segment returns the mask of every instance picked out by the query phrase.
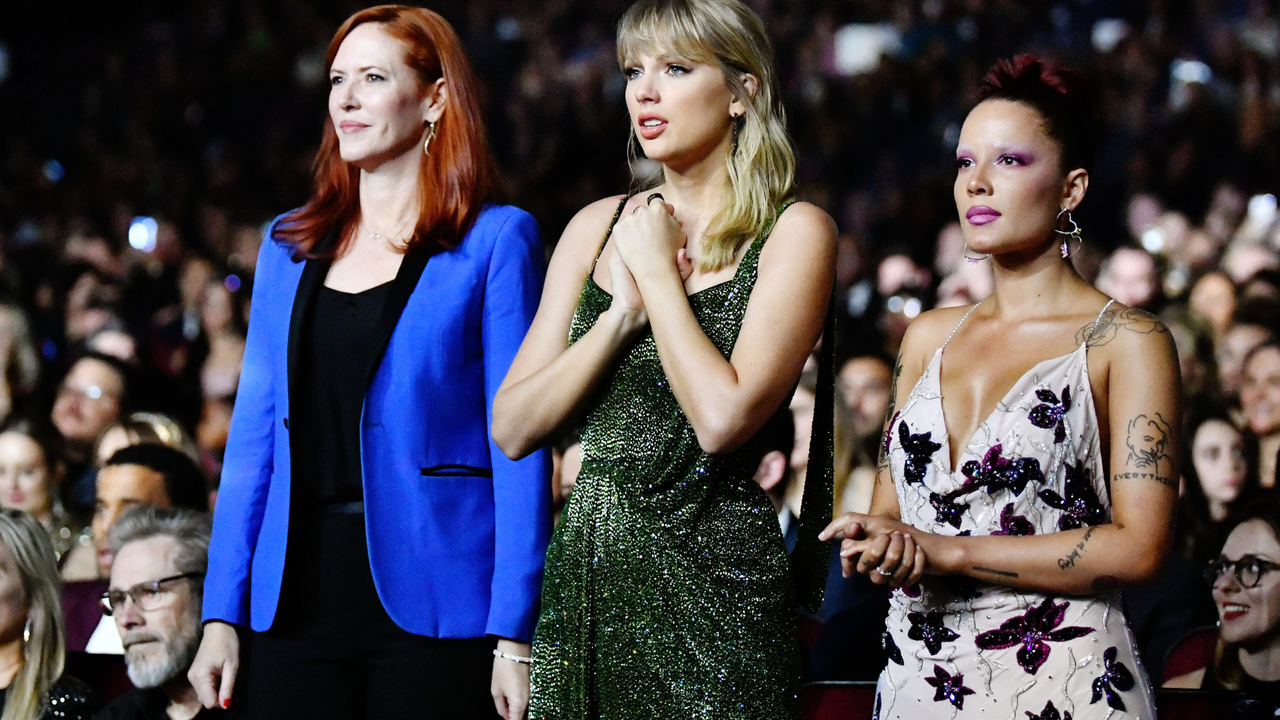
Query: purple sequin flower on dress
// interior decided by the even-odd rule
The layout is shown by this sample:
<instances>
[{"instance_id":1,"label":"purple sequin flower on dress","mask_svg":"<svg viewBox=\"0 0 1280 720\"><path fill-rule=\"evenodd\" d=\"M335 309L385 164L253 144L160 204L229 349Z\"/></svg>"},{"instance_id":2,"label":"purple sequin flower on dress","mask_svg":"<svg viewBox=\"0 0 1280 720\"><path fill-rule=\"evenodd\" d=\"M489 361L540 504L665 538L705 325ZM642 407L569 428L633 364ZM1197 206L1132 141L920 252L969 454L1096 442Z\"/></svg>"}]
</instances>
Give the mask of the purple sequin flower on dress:
<instances>
[{"instance_id":1,"label":"purple sequin flower on dress","mask_svg":"<svg viewBox=\"0 0 1280 720\"><path fill-rule=\"evenodd\" d=\"M1071 405L1070 389L1067 387L1062 390L1061 399L1051 391L1046 389L1038 389L1035 394L1042 404L1036 406L1030 411L1029 418L1033 425L1044 429L1053 428L1055 443L1061 443L1066 437L1066 430L1064 418Z\"/></svg>"},{"instance_id":2,"label":"purple sequin flower on dress","mask_svg":"<svg viewBox=\"0 0 1280 720\"><path fill-rule=\"evenodd\" d=\"M963 487L960 492L944 494L930 493L929 499L930 505L935 509L935 522L944 522L959 530L962 523L962 515L967 506L954 503L955 498L963 492Z\"/></svg>"},{"instance_id":3,"label":"purple sequin flower on dress","mask_svg":"<svg viewBox=\"0 0 1280 720\"><path fill-rule=\"evenodd\" d=\"M1014 503L1008 503L1002 511L1000 521L1000 529L991 533L993 535L1016 536L1026 536L1033 535L1035 530L1033 523L1023 515L1014 515Z\"/></svg>"},{"instance_id":4,"label":"purple sequin flower on dress","mask_svg":"<svg viewBox=\"0 0 1280 720\"><path fill-rule=\"evenodd\" d=\"M1045 478L1039 463L1035 458L1025 457L1014 459L1002 457L1002 444L998 443L990 447L981 462L972 459L962 465L961 471L967 478L964 488L983 487L991 495L1002 489L1008 489L1016 495L1021 494L1029 482L1034 481L1043 483Z\"/></svg>"},{"instance_id":5,"label":"purple sequin flower on dress","mask_svg":"<svg viewBox=\"0 0 1280 720\"><path fill-rule=\"evenodd\" d=\"M1136 684L1134 676L1125 665L1117 660L1117 648L1113 646L1104 651L1104 672L1092 681L1092 697L1090 704L1098 703L1105 695L1108 706L1116 710L1125 711L1126 707L1118 692L1132 690Z\"/></svg>"},{"instance_id":6,"label":"purple sequin flower on dress","mask_svg":"<svg viewBox=\"0 0 1280 720\"><path fill-rule=\"evenodd\" d=\"M1082 462L1076 465L1066 462L1065 467L1064 497L1051 489L1042 489L1038 495L1048 506L1064 511L1057 524L1060 530L1074 529L1087 525L1096 525L1106 522L1106 512L1091 482L1091 470Z\"/></svg>"},{"instance_id":7,"label":"purple sequin flower on dress","mask_svg":"<svg viewBox=\"0 0 1280 720\"><path fill-rule=\"evenodd\" d=\"M926 677L925 681L935 688L934 702L946 700L959 710L963 710L964 696L975 694L973 690L963 685L963 674L952 675L939 665L935 664L934 669L934 677Z\"/></svg>"},{"instance_id":8,"label":"purple sequin flower on dress","mask_svg":"<svg viewBox=\"0 0 1280 720\"><path fill-rule=\"evenodd\" d=\"M1017 663L1028 673L1034 675L1042 664L1048 659L1050 652L1049 642L1062 642L1078 638L1093 632L1093 628L1078 626L1059 627L1065 618L1065 613L1070 603L1055 604L1051 598L1046 598L1040 605L1029 608L1024 614L1005 621L998 629L985 632L976 636L975 643L982 650L1003 649L1021 645L1016 654Z\"/></svg>"},{"instance_id":9,"label":"purple sequin flower on dress","mask_svg":"<svg viewBox=\"0 0 1280 720\"><path fill-rule=\"evenodd\" d=\"M942 445L932 440L930 432L912 434L907 423L904 421L899 423L899 443L906 455L904 466L904 474L908 482L922 482L934 453L941 449Z\"/></svg>"},{"instance_id":10,"label":"purple sequin flower on dress","mask_svg":"<svg viewBox=\"0 0 1280 720\"><path fill-rule=\"evenodd\" d=\"M904 665L903 657L900 649L895 642L891 633L886 630L882 636L883 645L886 658L898 665Z\"/></svg>"},{"instance_id":11,"label":"purple sequin flower on dress","mask_svg":"<svg viewBox=\"0 0 1280 720\"><path fill-rule=\"evenodd\" d=\"M928 613L912 612L907 615L911 625L908 636L912 640L923 641L930 653L938 654L944 642L951 642L959 638L959 634L943 625L944 612L939 611L933 611Z\"/></svg>"}]
</instances>

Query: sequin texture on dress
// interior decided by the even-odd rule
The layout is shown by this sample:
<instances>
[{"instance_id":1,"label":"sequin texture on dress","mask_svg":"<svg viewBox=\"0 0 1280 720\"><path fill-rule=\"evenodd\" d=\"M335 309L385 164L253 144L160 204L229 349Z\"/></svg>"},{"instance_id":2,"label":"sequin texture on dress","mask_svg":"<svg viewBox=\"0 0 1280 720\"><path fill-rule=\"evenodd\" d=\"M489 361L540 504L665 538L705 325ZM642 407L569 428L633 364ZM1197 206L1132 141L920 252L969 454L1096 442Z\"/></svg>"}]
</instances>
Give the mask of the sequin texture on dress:
<instances>
[{"instance_id":1,"label":"sequin texture on dress","mask_svg":"<svg viewBox=\"0 0 1280 720\"><path fill-rule=\"evenodd\" d=\"M651 332L645 334L624 354L592 402L581 435L582 469L548 550L541 612L532 649L530 719L540 720L715 718L729 720L799 720L800 657L797 639L797 599L775 510L753 477L763 451L759 436L733 452L709 456L703 449L668 385ZM689 295L690 305L705 334L726 358L732 353L756 276L757 261L768 233L751 243L732 280ZM588 277L571 325L571 343L584 336L612 299ZM822 580L831 553L823 547Z\"/></svg>"}]
</instances>

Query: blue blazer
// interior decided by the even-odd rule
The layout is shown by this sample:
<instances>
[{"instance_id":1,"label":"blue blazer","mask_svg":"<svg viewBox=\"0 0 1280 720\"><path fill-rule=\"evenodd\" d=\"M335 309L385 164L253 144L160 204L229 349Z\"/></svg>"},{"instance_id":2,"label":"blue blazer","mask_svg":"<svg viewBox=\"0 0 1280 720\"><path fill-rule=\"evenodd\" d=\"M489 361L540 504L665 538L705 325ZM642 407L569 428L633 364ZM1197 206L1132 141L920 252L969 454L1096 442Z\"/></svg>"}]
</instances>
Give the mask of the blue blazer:
<instances>
[{"instance_id":1,"label":"blue blazer","mask_svg":"<svg viewBox=\"0 0 1280 720\"><path fill-rule=\"evenodd\" d=\"M367 542L374 584L388 615L411 633L442 638L465 638L492 635L526 641L532 637L551 522L548 454L544 451L511 462L490 439L493 399L531 322L539 302L545 258L534 219L517 207L488 205L456 249L432 255L425 251L405 255L375 334L382 353L368 379L360 427ZM203 619L225 621L263 632L273 624L279 600L290 518L291 460L289 409L303 320L329 269L328 261L294 259L292 248L274 238L277 217L259 254L243 367L224 460L203 600ZM317 249L330 248L337 235L331 232Z\"/></svg>"}]
</instances>

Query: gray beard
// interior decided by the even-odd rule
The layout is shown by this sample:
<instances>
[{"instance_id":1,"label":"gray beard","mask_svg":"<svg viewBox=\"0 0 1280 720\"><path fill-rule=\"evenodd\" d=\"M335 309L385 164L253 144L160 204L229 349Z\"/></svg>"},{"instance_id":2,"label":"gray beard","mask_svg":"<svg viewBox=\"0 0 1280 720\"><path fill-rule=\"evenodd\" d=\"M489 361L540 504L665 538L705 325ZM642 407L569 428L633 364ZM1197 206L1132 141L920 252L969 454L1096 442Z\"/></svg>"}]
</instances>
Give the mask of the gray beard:
<instances>
[{"instance_id":1,"label":"gray beard","mask_svg":"<svg viewBox=\"0 0 1280 720\"><path fill-rule=\"evenodd\" d=\"M162 644L162 652L159 657L132 656L128 647L125 651L125 657L128 677L137 688L148 689L162 687L180 677L184 677L195 658L200 644L202 629L197 619L188 626L191 630L170 638Z\"/></svg>"}]
</instances>

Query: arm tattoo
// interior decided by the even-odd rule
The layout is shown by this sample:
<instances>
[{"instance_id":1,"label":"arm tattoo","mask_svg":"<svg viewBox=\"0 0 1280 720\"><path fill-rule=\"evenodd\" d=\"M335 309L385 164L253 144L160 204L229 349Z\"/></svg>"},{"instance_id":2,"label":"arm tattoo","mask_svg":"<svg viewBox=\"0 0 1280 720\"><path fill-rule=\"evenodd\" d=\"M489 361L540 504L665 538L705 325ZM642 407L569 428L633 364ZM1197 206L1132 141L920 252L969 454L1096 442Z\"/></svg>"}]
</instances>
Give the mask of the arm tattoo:
<instances>
[{"instance_id":1,"label":"arm tattoo","mask_svg":"<svg viewBox=\"0 0 1280 720\"><path fill-rule=\"evenodd\" d=\"M1090 527L1087 528L1077 545L1073 548L1067 556L1058 560L1059 569L1065 570L1073 568L1084 550L1086 545L1092 536L1096 531L1096 527Z\"/></svg>"},{"instance_id":2,"label":"arm tattoo","mask_svg":"<svg viewBox=\"0 0 1280 720\"><path fill-rule=\"evenodd\" d=\"M976 566L971 569L976 572L980 572L999 576L1009 578L1015 578L1019 577L1018 573L1014 572Z\"/></svg>"},{"instance_id":3,"label":"arm tattoo","mask_svg":"<svg viewBox=\"0 0 1280 720\"><path fill-rule=\"evenodd\" d=\"M1077 344L1087 343L1094 347L1105 345L1115 338L1122 330L1142 335L1168 333L1167 329L1157 317L1147 312L1133 308L1123 308L1116 311L1108 311L1096 324L1092 321L1083 326L1077 333L1076 338Z\"/></svg>"},{"instance_id":4,"label":"arm tattoo","mask_svg":"<svg viewBox=\"0 0 1280 720\"><path fill-rule=\"evenodd\" d=\"M885 435L882 441L879 451L878 469L883 470L889 468L889 452L891 424L895 415L899 379L902 372L902 361L901 352L899 352L892 374L890 386L890 395L884 422L884 429Z\"/></svg>"},{"instance_id":5,"label":"arm tattoo","mask_svg":"<svg viewBox=\"0 0 1280 720\"><path fill-rule=\"evenodd\" d=\"M1128 450L1126 463L1145 472L1127 472L1114 475L1118 479L1150 479L1175 489L1178 485L1178 481L1173 472L1173 460L1170 447L1172 434L1168 421L1159 412L1151 416L1141 414L1130 421L1125 442Z\"/></svg>"},{"instance_id":6,"label":"arm tattoo","mask_svg":"<svg viewBox=\"0 0 1280 720\"><path fill-rule=\"evenodd\" d=\"M1139 479L1152 480L1160 483L1176 491L1179 489L1179 479L1165 476L1155 473L1124 472L1113 475L1113 480Z\"/></svg>"}]
</instances>

